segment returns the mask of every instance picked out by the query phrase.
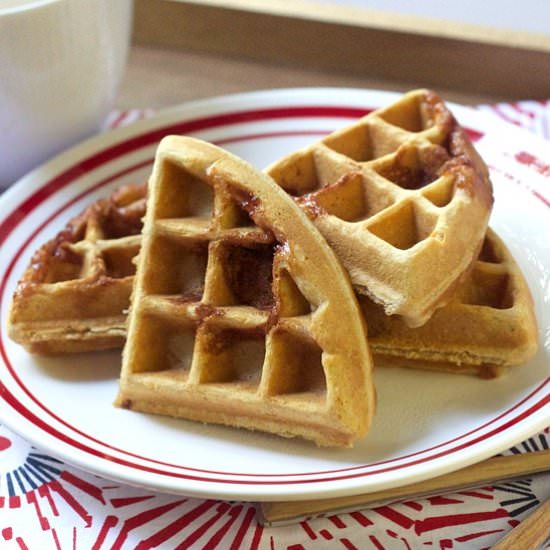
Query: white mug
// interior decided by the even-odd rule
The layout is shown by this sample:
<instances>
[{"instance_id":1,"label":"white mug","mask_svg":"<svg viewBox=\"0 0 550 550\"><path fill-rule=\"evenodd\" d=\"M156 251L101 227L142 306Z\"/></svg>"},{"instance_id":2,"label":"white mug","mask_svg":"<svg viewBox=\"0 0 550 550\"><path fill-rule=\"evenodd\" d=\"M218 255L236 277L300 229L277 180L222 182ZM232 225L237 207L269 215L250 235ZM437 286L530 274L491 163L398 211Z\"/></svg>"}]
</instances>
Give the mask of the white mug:
<instances>
[{"instance_id":1,"label":"white mug","mask_svg":"<svg viewBox=\"0 0 550 550\"><path fill-rule=\"evenodd\" d=\"M131 31L132 0L0 0L0 192L27 172L66 147L99 131L114 102L126 62Z\"/></svg>"}]
</instances>

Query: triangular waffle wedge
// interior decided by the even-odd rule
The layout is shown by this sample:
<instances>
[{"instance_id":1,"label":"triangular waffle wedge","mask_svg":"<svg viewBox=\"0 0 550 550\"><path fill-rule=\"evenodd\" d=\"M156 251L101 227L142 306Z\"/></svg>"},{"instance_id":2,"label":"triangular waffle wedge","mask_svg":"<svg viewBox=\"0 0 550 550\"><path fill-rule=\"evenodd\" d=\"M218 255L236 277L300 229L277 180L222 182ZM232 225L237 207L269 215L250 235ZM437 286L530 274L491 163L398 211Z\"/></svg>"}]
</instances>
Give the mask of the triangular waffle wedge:
<instances>
[{"instance_id":1,"label":"triangular waffle wedge","mask_svg":"<svg viewBox=\"0 0 550 550\"><path fill-rule=\"evenodd\" d=\"M479 252L492 206L492 188L485 165L441 99L432 92L419 90L407 94L390 106L373 112L347 128L335 132L322 140L271 165L267 171L306 211L337 254L350 276L356 290L382 305L388 315L399 314L411 326L419 326L426 322L437 308L445 304L461 278L468 270Z\"/></svg>"},{"instance_id":2,"label":"triangular waffle wedge","mask_svg":"<svg viewBox=\"0 0 550 550\"><path fill-rule=\"evenodd\" d=\"M467 278L462 282L448 304L435 312L432 318L421 327L411 329L399 318L385 315L382 308L365 297L359 297L369 328L369 342L377 366L403 366L459 373L474 373L485 378L497 377L504 368L524 363L535 354L538 344L538 334L532 299L527 283L512 256L496 233L489 228L480 254Z\"/></svg>"},{"instance_id":3,"label":"triangular waffle wedge","mask_svg":"<svg viewBox=\"0 0 550 550\"><path fill-rule=\"evenodd\" d=\"M191 138L167 137L159 145L149 186L149 199L128 327L117 405L129 409L264 431L289 437L300 436L323 446L347 446L367 432L374 409L374 394L365 324L347 275L330 247L301 210L273 180L222 149Z\"/></svg>"},{"instance_id":4,"label":"triangular waffle wedge","mask_svg":"<svg viewBox=\"0 0 550 550\"><path fill-rule=\"evenodd\" d=\"M10 310L8 329L10 337L23 345L31 352L46 354L73 352L123 346L126 334L125 323L135 268L132 262L140 247L142 221L145 211L146 185L121 187L108 198L98 200L69 222L59 234L36 251L15 292Z\"/></svg>"}]
</instances>

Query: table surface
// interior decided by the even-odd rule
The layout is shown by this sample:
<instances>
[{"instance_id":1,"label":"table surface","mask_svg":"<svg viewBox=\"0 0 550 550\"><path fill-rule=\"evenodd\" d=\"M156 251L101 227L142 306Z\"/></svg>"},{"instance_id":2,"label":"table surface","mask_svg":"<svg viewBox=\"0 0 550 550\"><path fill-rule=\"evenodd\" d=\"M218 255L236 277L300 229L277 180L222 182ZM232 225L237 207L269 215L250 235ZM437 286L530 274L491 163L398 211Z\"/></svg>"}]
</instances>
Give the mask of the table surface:
<instances>
[{"instance_id":1,"label":"table surface","mask_svg":"<svg viewBox=\"0 0 550 550\"><path fill-rule=\"evenodd\" d=\"M233 93L266 89L315 86L350 87L377 89L402 92L424 86L422 82L394 82L374 78L354 76L287 66L261 63L256 61L215 55L193 51L163 49L135 45L131 50L126 73L121 85L116 105L117 109L148 108L158 109L191 100ZM466 104L493 103L503 98L493 96L469 94L439 88L438 92L445 100Z\"/></svg>"}]
</instances>

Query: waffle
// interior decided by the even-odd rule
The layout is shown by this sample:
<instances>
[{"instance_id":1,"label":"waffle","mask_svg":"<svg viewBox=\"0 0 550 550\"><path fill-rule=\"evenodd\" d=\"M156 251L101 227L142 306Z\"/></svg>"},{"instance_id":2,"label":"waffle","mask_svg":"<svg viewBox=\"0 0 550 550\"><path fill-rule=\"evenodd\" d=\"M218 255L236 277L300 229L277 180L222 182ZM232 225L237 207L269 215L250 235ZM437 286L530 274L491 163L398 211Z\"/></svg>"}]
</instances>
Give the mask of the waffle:
<instances>
[{"instance_id":1,"label":"waffle","mask_svg":"<svg viewBox=\"0 0 550 550\"><path fill-rule=\"evenodd\" d=\"M349 128L333 133L322 141L273 165L268 171L305 209L334 248L349 271L357 291L382 304L388 314L401 313L409 325L420 324L451 297L459 275L464 276L480 243L479 229L486 221L491 201L491 190L484 166L442 102L432 93L421 91L408 94L395 104L365 117ZM93 206L75 220L57 237L38 251L21 281L15 294L9 325L11 337L36 353L58 353L98 349L122 345L124 336L124 310L131 288L133 268L129 256L138 248L137 237L118 239L138 232L144 205L145 187L128 188ZM129 230L110 235L113 212L121 224L128 218Z\"/></svg>"},{"instance_id":2,"label":"waffle","mask_svg":"<svg viewBox=\"0 0 550 550\"><path fill-rule=\"evenodd\" d=\"M482 250L473 270L457 289L449 304L437 311L432 319L422 327L411 329L398 317L388 317L381 306L362 295L358 296L369 327L369 342L377 366L405 366L443 371L470 373L486 377L496 376L506 367L522 364L530 358L536 349L536 324L529 290L518 266L494 231L489 230ZM105 212L110 210L109 204L130 204L130 208L118 209L119 215L130 215L137 223L125 225L130 234L138 228L146 186L129 186L116 191L110 199L101 199L68 224L67 228L54 239L40 248L18 285L13 301L9 329L11 336L34 352L62 352L97 349L104 347L122 347L126 337L125 312L129 306L129 296L133 278L130 274L114 281L121 293L113 302L109 297L111 285L90 284L87 277L63 282L50 282L56 279L53 268L62 253L56 252L67 247L68 236L79 234L77 228L91 223L88 218L93 215L95 219L91 226L104 225ZM118 303L112 312L98 323L92 307ZM132 272L135 266L127 261L128 272ZM101 323L101 331L91 329ZM508 281L504 288L499 281ZM87 297L93 291L93 300ZM126 242L122 234L119 241Z\"/></svg>"},{"instance_id":3,"label":"waffle","mask_svg":"<svg viewBox=\"0 0 550 550\"><path fill-rule=\"evenodd\" d=\"M347 446L367 432L374 409L374 393L365 325L347 275L330 248L306 216L273 180L232 155L212 145L194 139L175 136L164 138L158 148L149 185L149 199L128 327L128 339L124 349L119 392L115 404L129 409L264 431L290 437L300 436L323 446Z\"/></svg>"},{"instance_id":4,"label":"waffle","mask_svg":"<svg viewBox=\"0 0 550 550\"><path fill-rule=\"evenodd\" d=\"M450 372L476 374L485 378L492 378L499 375L505 368L524 363L536 353L538 342L537 325L533 309L533 303L526 281L512 256L495 232L489 228L480 254L471 271L446 306L436 311L431 319L421 327L411 329L399 318L386 316L382 308L365 297L360 297L360 303L369 327L369 342L377 366L404 366Z\"/></svg>"},{"instance_id":5,"label":"waffle","mask_svg":"<svg viewBox=\"0 0 550 550\"><path fill-rule=\"evenodd\" d=\"M37 250L16 288L9 315L8 330L10 337L34 353L49 354L94 350L122 346L126 336L125 321L135 270L132 260L139 250L141 239L140 235L145 207L146 185L121 187L109 197L95 202L82 213L70 221L58 235Z\"/></svg>"},{"instance_id":6,"label":"waffle","mask_svg":"<svg viewBox=\"0 0 550 550\"><path fill-rule=\"evenodd\" d=\"M463 129L458 125L445 105L433 92L418 90L407 94L390 106L373 112L347 128L337 131L315 144L286 157L267 168L267 172L303 207L347 269L356 290L382 305L387 315L400 315L409 326L420 326L428 320L436 309L448 301L461 278L465 276L480 250L492 205L492 188L485 165L474 149Z\"/></svg>"}]
</instances>

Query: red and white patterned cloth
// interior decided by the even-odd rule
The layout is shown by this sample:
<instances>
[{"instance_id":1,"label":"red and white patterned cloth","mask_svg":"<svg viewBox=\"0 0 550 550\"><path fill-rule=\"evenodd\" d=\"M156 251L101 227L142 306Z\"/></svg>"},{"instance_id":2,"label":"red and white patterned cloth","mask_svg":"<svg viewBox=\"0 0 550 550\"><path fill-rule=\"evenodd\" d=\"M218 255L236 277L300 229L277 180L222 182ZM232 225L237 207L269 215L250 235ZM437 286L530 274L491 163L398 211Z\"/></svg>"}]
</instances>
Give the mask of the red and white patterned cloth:
<instances>
[{"instance_id":1,"label":"red and white patterned cloth","mask_svg":"<svg viewBox=\"0 0 550 550\"><path fill-rule=\"evenodd\" d=\"M550 497L550 473L487 487L331 516L321 517L288 526L263 527L257 523L255 505L248 503L215 501L162 494L118 484L76 469L32 447L23 439L0 424L0 549L35 550L179 549L194 548L296 550L313 548L374 549L383 550L428 548L449 549L481 549L491 547L541 502ZM511 123L527 129L550 141L550 102L525 101L478 107ZM550 428L511 449L509 454L550 448ZM152 111L131 110L113 113L107 122L109 127L124 125L149 115Z\"/></svg>"}]
</instances>

